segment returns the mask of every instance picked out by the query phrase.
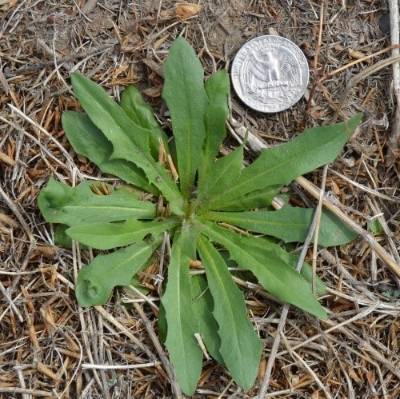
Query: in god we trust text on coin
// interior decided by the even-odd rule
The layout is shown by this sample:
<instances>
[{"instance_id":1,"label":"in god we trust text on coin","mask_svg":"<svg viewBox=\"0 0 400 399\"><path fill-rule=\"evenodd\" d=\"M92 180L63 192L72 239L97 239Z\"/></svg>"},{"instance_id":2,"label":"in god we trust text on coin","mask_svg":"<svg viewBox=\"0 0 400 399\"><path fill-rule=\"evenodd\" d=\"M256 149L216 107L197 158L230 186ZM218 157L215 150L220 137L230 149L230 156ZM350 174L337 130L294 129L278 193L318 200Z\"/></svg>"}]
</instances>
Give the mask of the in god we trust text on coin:
<instances>
[{"instance_id":1,"label":"in god we trust text on coin","mask_svg":"<svg viewBox=\"0 0 400 399\"><path fill-rule=\"evenodd\" d=\"M291 107L301 99L305 92L309 81L309 70L307 60L299 47L289 40L279 36L265 35L254 38L242 46L234 58L231 71L232 83L237 94L244 103L255 110L266 113L272 113L279 112Z\"/></svg>"}]
</instances>

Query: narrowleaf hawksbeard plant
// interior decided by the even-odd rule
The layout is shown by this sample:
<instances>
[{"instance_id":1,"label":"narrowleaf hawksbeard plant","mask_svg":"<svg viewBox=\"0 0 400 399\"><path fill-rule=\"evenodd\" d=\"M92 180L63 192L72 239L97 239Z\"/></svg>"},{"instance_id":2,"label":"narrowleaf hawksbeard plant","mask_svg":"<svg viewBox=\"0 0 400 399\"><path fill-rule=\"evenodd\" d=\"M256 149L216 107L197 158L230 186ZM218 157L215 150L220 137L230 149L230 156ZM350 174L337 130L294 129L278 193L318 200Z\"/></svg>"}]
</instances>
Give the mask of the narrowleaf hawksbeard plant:
<instances>
[{"instance_id":1,"label":"narrowleaf hawksbeard plant","mask_svg":"<svg viewBox=\"0 0 400 399\"><path fill-rule=\"evenodd\" d=\"M99 86L77 72L71 76L74 92L85 112L65 111L62 116L63 129L75 152L86 157L104 172L119 177L125 184L106 186L106 193L100 193L96 184L85 181L73 188L52 178L39 195L38 204L43 217L67 238L106 253L99 252L92 262L80 270L76 283L76 297L82 307L106 304L116 286L129 286L152 262L167 233L172 243L161 302L166 329L165 345L183 393L190 395L194 393L202 370L203 353L196 338L198 333L211 357L228 369L234 380L245 390L252 388L257 375L262 349L261 341L248 317L243 293L234 282L231 274L240 273L257 282L277 301L290 304L320 319L326 319L327 313L315 297L325 292L324 284L317 278L317 292L312 291L312 271L307 263L299 274L295 269L297 255L285 250L285 244L305 241L314 210L286 205L281 210L273 210L271 202L283 187L296 178L334 160L361 120L360 114L343 123L306 130L288 143L263 151L253 163L244 168L243 146L220 158L219 149L226 135L225 125L228 115L229 79L226 70L218 71L205 81L202 66L194 51L183 38L178 38L172 46L164 66L165 78L163 96L171 116L173 138L169 137L159 125L152 111L135 87L124 89L119 105ZM319 246L343 245L356 236L330 213L323 212L320 225ZM190 265L199 260L204 274L192 273Z\"/></svg>"}]
</instances>

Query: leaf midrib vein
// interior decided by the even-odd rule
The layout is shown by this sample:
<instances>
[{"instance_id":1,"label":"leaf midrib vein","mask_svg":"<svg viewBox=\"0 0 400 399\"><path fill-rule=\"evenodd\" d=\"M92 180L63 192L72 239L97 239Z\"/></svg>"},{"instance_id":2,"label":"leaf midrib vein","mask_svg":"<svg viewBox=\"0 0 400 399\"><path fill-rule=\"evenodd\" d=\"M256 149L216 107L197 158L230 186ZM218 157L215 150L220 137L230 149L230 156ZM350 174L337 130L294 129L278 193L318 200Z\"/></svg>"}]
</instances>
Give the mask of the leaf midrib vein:
<instances>
[{"instance_id":1,"label":"leaf midrib vein","mask_svg":"<svg viewBox=\"0 0 400 399\"><path fill-rule=\"evenodd\" d=\"M273 221L261 220L248 219L244 218L245 219L240 219L233 217L228 216L226 217L217 217L220 215L216 215L214 219L213 217L211 220L227 222L231 222L235 224L244 223L249 224L251 223L264 225L269 226L267 225L278 226L284 226L306 227L310 224L308 223L302 223L298 222L296 223L288 221L286 222Z\"/></svg>"},{"instance_id":2,"label":"leaf midrib vein","mask_svg":"<svg viewBox=\"0 0 400 399\"><path fill-rule=\"evenodd\" d=\"M147 205L146 208L137 207L137 208L130 206L116 206L96 205L91 205L87 206L79 205L67 205L63 208L66 209L76 209L80 210L81 209L87 210L92 208L97 210L100 209L120 210L143 211L148 211L152 210L153 207Z\"/></svg>"},{"instance_id":3,"label":"leaf midrib vein","mask_svg":"<svg viewBox=\"0 0 400 399\"><path fill-rule=\"evenodd\" d=\"M182 319L183 321L182 314L182 307L180 297L181 299L181 275L182 269L181 271L182 263L182 253L180 249L179 252L179 256L177 260L176 259L177 277L176 275L177 281L177 289L176 287L178 300L177 303L177 312L179 323L179 329L178 327L179 336L183 346L186 348L186 340L184 339L183 328L182 329L183 324ZM184 369L184 373L186 377L186 380L188 380L189 372L188 374L189 366L191 365L185 365ZM186 360L186 356L183 356L183 359ZM184 353L189 353L184 350L183 354ZM170 296L175 294L171 293L170 292Z\"/></svg>"},{"instance_id":4,"label":"leaf midrib vein","mask_svg":"<svg viewBox=\"0 0 400 399\"><path fill-rule=\"evenodd\" d=\"M141 149L141 146L132 140L129 135L126 134L124 129L117 119L113 117L112 113L108 112L114 122L117 126L128 139L128 142L134 146L135 152L137 154L141 153L142 157L139 156L139 162L138 163L142 166L138 166L145 172L146 176L148 172L143 166L145 164L146 169L150 168L154 174L162 179L159 181L155 181L154 183L157 187L161 186L165 188L163 189L168 192L168 194L164 192L165 196L172 199L177 196L176 191L174 186L171 186L172 181L169 180L161 170L159 170L148 160L148 155L145 151ZM85 85L83 85L85 92L88 93L91 98L93 98L89 90L86 89ZM113 136L113 140L110 140L111 142L116 140L115 134L110 134ZM101 105L97 111L98 112L103 112ZM95 106L97 106L98 102L94 101ZM133 162L129 159L125 159L129 162ZM115 148L112 153L115 154ZM136 164L137 160L134 163Z\"/></svg>"},{"instance_id":5,"label":"leaf midrib vein","mask_svg":"<svg viewBox=\"0 0 400 399\"><path fill-rule=\"evenodd\" d=\"M224 241L227 242L228 240L230 244L234 247L235 247L236 251L243 251L248 257L252 259L252 261L256 264L256 268L260 268L262 265L259 261L250 254L249 253L245 251L233 241L228 238L225 238L223 235L221 240L221 234L222 233L211 230L208 226L208 231L211 231L211 234L215 234L219 238L219 242L225 246ZM266 266L265 270L268 275L269 278L280 284L280 282L274 275L274 274L269 271L267 267ZM251 270L248 266L249 270ZM229 249L228 250L230 253ZM249 264L251 263L250 261Z\"/></svg>"},{"instance_id":6,"label":"leaf midrib vein","mask_svg":"<svg viewBox=\"0 0 400 399\"><path fill-rule=\"evenodd\" d=\"M121 261L120 263L111 267L111 271L114 270L118 269L117 268L122 266L131 261L135 260L135 258L137 258L145 252L149 250L150 248L147 246L142 246L142 248L139 248L136 252L126 259ZM134 244L136 247L138 246Z\"/></svg>"},{"instance_id":7,"label":"leaf midrib vein","mask_svg":"<svg viewBox=\"0 0 400 399\"><path fill-rule=\"evenodd\" d=\"M277 169L281 168L292 160L298 153L302 153L301 148L297 148L299 149L293 153L291 157L287 157L281 162L274 165L256 175L250 179L248 177L246 181L245 173L246 169L243 171L238 183L231 188L217 196L215 198L213 202L218 202L218 198L219 199L228 195L233 192L237 191L239 188L239 193L241 187L257 179L267 176ZM317 147L313 148L315 149L326 145L335 139L336 137L330 140L325 142ZM247 168L250 168L255 164L256 161ZM277 151L279 147L276 147Z\"/></svg>"},{"instance_id":8,"label":"leaf midrib vein","mask_svg":"<svg viewBox=\"0 0 400 399\"><path fill-rule=\"evenodd\" d=\"M235 330L234 339L238 349L239 347L240 358L243 358L241 348L239 343L237 327L232 307L230 305L232 304L226 299L227 295L228 297L226 288L220 275L218 272L218 268L215 264L215 263L207 249L205 245L203 243L203 251L205 251L210 261L213 265L214 271L213 275L217 278L218 282L224 293L224 296L223 296L225 304L224 309L228 308L231 320ZM219 326L219 331L223 332L221 328L221 326ZM213 314L214 314L218 313L214 309ZM223 315L223 312L221 312L221 315Z\"/></svg>"}]
</instances>

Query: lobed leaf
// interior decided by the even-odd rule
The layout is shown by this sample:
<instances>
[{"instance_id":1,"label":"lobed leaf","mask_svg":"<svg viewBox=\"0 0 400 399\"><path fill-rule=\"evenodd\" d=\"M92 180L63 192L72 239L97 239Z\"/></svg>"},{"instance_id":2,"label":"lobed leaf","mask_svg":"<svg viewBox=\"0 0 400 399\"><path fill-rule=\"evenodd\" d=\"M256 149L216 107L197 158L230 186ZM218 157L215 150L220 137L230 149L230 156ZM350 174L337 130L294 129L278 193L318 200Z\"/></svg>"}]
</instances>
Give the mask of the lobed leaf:
<instances>
[{"instance_id":1,"label":"lobed leaf","mask_svg":"<svg viewBox=\"0 0 400 399\"><path fill-rule=\"evenodd\" d=\"M360 122L362 115L359 114L346 122L328 126L307 129L299 136L287 143L273 148L264 150L255 162L243 170L239 179L226 190L218 195L214 200L211 208L216 209L215 203L227 201L233 201L242 197L256 188L259 190L276 185L286 185L296 178L334 160L337 156Z\"/></svg>"},{"instance_id":2,"label":"lobed leaf","mask_svg":"<svg viewBox=\"0 0 400 399\"><path fill-rule=\"evenodd\" d=\"M268 251L268 245L264 250L265 258L262 260L250 251L254 237L245 237L216 225L208 223L203 223L203 233L213 240L224 246L229 252L231 257L242 267L252 272L256 277L262 286L276 298L281 301L291 304L321 319L326 319L327 315L325 311L313 295L310 284L286 262L276 255L274 250Z\"/></svg>"},{"instance_id":3,"label":"lobed leaf","mask_svg":"<svg viewBox=\"0 0 400 399\"><path fill-rule=\"evenodd\" d=\"M150 147L153 157L157 158L161 139L167 147L167 137L159 125L155 117L152 109L144 100L139 90L135 86L130 86L124 90L121 97L121 106L133 122L142 127L149 130Z\"/></svg>"},{"instance_id":4,"label":"lobed leaf","mask_svg":"<svg viewBox=\"0 0 400 399\"><path fill-rule=\"evenodd\" d=\"M286 206L281 209L276 211L261 210L246 212L208 212L206 218L210 220L232 224L253 232L264 234L282 239L285 243L296 242L304 242L307 236L313 217L314 209ZM357 234L355 233L345 225L334 215L330 212L324 211L321 216L319 235L318 242L321 246L326 247L345 244L356 238Z\"/></svg>"},{"instance_id":5,"label":"lobed leaf","mask_svg":"<svg viewBox=\"0 0 400 399\"><path fill-rule=\"evenodd\" d=\"M69 228L66 232L72 239L80 242L92 248L105 250L128 245L142 240L148 235L158 236L160 234L177 225L177 220L173 218L163 220L157 220L146 222L135 220L128 220L124 222L114 223L100 223L80 224Z\"/></svg>"},{"instance_id":6,"label":"lobed leaf","mask_svg":"<svg viewBox=\"0 0 400 399\"><path fill-rule=\"evenodd\" d=\"M202 262L206 271L208 284L214 300L214 309L213 314L219 326L218 332L221 340L220 352L223 358L225 364L235 380L240 386L246 390L251 388L257 376L262 348L261 342L247 316L247 311L242 293L235 284L222 257L207 239L200 237L198 244L198 248Z\"/></svg>"},{"instance_id":7,"label":"lobed leaf","mask_svg":"<svg viewBox=\"0 0 400 399\"><path fill-rule=\"evenodd\" d=\"M86 114L80 112L70 111L65 111L62 115L62 124L66 135L70 143L77 154L84 156L100 168L104 173L108 173L118 177L127 182L141 189L154 194L158 193L157 189L149 184L143 171L133 163L122 159L111 159L113 151L113 147L111 143L98 128L97 128Z\"/></svg>"},{"instance_id":8,"label":"lobed leaf","mask_svg":"<svg viewBox=\"0 0 400 399\"><path fill-rule=\"evenodd\" d=\"M123 189L114 190L110 195L99 195L92 192L90 183L84 182L75 187L71 187L63 183L58 182L51 178L46 186L40 193L38 197L38 205L41 212L45 219L51 223L60 223L70 226L89 223L121 221L128 219L151 219L155 217L156 213L155 205L151 202L138 200L135 194Z\"/></svg>"},{"instance_id":9,"label":"lobed leaf","mask_svg":"<svg viewBox=\"0 0 400 399\"><path fill-rule=\"evenodd\" d=\"M189 271L189 261L193 254L193 237L186 227L180 234L174 239L168 272L168 279L164 296L162 298L162 305L164 306L167 323L167 333L166 346L169 352L170 358L175 370L176 376L182 391L187 395L192 395L196 388L201 372L202 364L202 353L195 338L197 323L191 299L192 298L191 283Z\"/></svg>"},{"instance_id":10,"label":"lobed leaf","mask_svg":"<svg viewBox=\"0 0 400 399\"><path fill-rule=\"evenodd\" d=\"M274 198L279 192L282 186L273 186L260 190L255 190L251 192L240 197L228 200L224 200L222 197L220 200L212 201L209 207L214 210L237 211L241 211L251 209L260 208L264 208L271 205Z\"/></svg>"},{"instance_id":11,"label":"lobed leaf","mask_svg":"<svg viewBox=\"0 0 400 399\"><path fill-rule=\"evenodd\" d=\"M212 75L205 83L205 88L208 98L208 104L205 116L205 121L206 133L201 162L199 169L199 177L198 188L201 193L209 178L213 174L213 164L226 134L226 121L229 113L228 102L229 94L230 90L228 73L224 70L220 70Z\"/></svg>"},{"instance_id":12,"label":"lobed leaf","mask_svg":"<svg viewBox=\"0 0 400 399\"><path fill-rule=\"evenodd\" d=\"M204 75L202 66L192 47L182 38L177 38L171 47L164 68L165 79L162 96L166 102L171 115L173 132L175 140L181 191L185 198L189 198L195 179L196 172L201 159L200 153L205 136L205 124L204 117L206 112L208 100L203 81Z\"/></svg>"},{"instance_id":13,"label":"lobed leaf","mask_svg":"<svg viewBox=\"0 0 400 399\"><path fill-rule=\"evenodd\" d=\"M127 139L133 143L145 152L149 153L149 131L136 124L130 119L121 106L116 103L106 92L103 88L81 74L75 71L71 76L71 80L75 95L93 123L107 136L110 134L114 136ZM114 141L110 139L114 147L115 152L119 146L123 145L123 142Z\"/></svg>"},{"instance_id":14,"label":"lobed leaf","mask_svg":"<svg viewBox=\"0 0 400 399\"><path fill-rule=\"evenodd\" d=\"M209 354L217 361L222 364L224 363L219 350L220 346L220 338L218 334L218 325L212 313L214 305L212 296L211 295L205 277L201 275L195 275L191 277L192 301L192 307L197 320L198 330Z\"/></svg>"},{"instance_id":15,"label":"lobed leaf","mask_svg":"<svg viewBox=\"0 0 400 399\"><path fill-rule=\"evenodd\" d=\"M281 186L272 186L262 190L255 190L238 198L234 198L226 201L223 197L219 198L221 194L231 188L238 180L241 174L243 163L243 147L241 146L229 154L215 161L212 167L213 173L208 176L207 180L199 194L199 201L202 209L229 210L242 210L268 206L271 205L272 200L277 194Z\"/></svg>"},{"instance_id":16,"label":"lobed leaf","mask_svg":"<svg viewBox=\"0 0 400 399\"><path fill-rule=\"evenodd\" d=\"M133 276L141 270L146 264L160 241L159 240L151 242L138 242L125 248L117 250L110 254L104 255L98 255L91 263L80 270L77 281L75 293L80 306L86 307L105 304L109 299L112 293L113 288L117 286L126 286L130 284Z\"/></svg>"},{"instance_id":17,"label":"lobed leaf","mask_svg":"<svg viewBox=\"0 0 400 399\"><path fill-rule=\"evenodd\" d=\"M183 215L183 199L175 183L165 169L160 164L156 163L149 152L148 145L148 131L135 125L121 107L113 101L111 97L99 86L79 73L75 73L71 76L74 91L82 106L87 113L94 124L103 132L106 137L113 145L113 151L111 159L123 159L134 163L143 170L150 184L154 184L162 193L169 202L171 208L176 215Z\"/></svg>"},{"instance_id":18,"label":"lobed leaf","mask_svg":"<svg viewBox=\"0 0 400 399\"><path fill-rule=\"evenodd\" d=\"M259 260L260 263L264 263L273 253L272 258L278 257L285 263L294 269L296 269L298 258L297 254L290 253L288 252L277 244L263 237L252 237L252 239L247 241L247 245L246 250ZM309 284L312 288L313 274L312 266L305 262L300 273ZM326 295L326 287L322 280L316 275L316 295Z\"/></svg>"}]
</instances>

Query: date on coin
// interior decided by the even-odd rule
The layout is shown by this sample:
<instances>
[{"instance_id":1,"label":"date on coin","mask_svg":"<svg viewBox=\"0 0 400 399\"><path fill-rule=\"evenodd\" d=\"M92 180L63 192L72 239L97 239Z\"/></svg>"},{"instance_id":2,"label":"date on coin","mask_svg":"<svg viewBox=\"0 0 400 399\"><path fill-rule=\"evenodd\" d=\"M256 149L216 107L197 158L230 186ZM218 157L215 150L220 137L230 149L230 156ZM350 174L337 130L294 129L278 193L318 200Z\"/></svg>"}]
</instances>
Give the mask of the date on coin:
<instances>
[{"instance_id":1,"label":"date on coin","mask_svg":"<svg viewBox=\"0 0 400 399\"><path fill-rule=\"evenodd\" d=\"M307 60L299 47L288 39L273 35L264 35L252 39L243 45L236 55L232 64L231 73L232 83L237 94L243 102L254 110L266 113L275 113L288 109L300 100L306 91L309 80L309 70Z\"/></svg>"}]
</instances>

